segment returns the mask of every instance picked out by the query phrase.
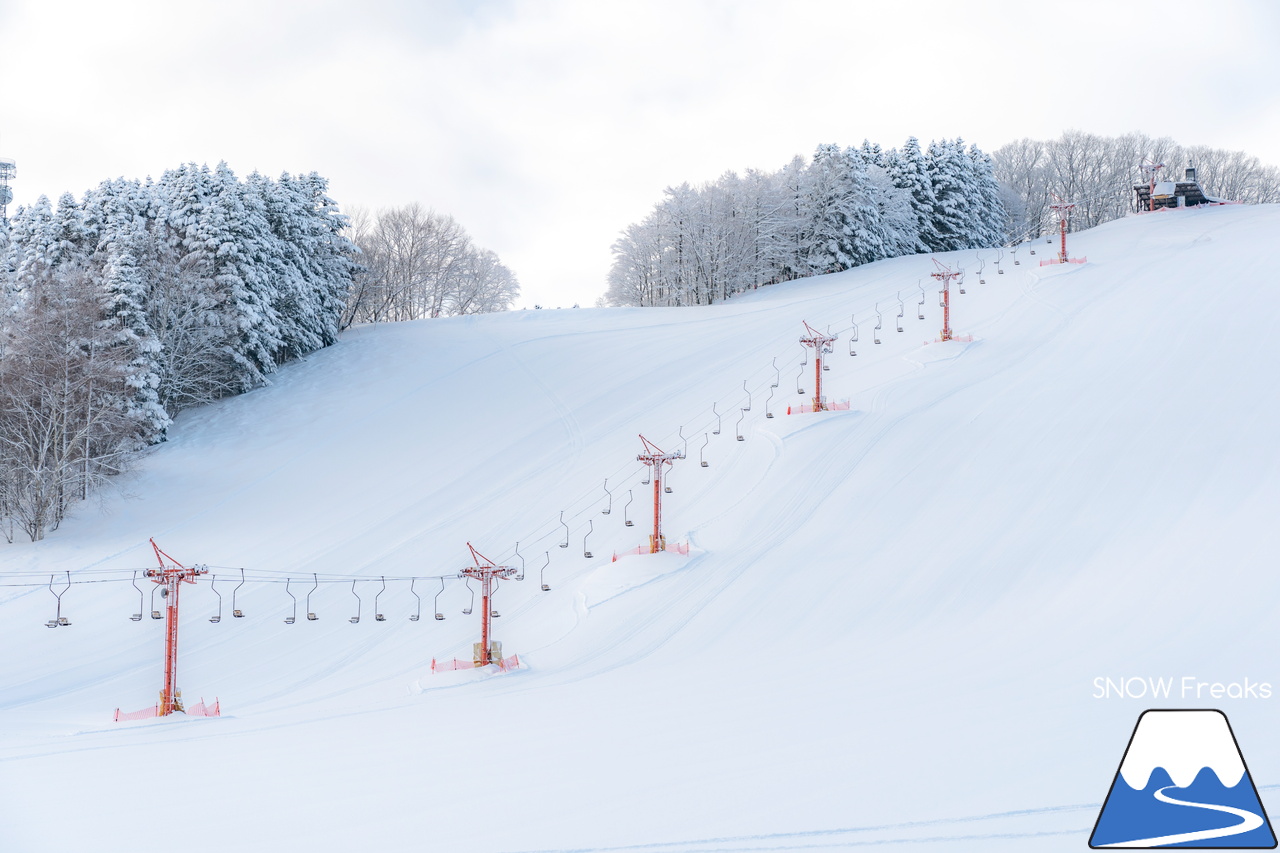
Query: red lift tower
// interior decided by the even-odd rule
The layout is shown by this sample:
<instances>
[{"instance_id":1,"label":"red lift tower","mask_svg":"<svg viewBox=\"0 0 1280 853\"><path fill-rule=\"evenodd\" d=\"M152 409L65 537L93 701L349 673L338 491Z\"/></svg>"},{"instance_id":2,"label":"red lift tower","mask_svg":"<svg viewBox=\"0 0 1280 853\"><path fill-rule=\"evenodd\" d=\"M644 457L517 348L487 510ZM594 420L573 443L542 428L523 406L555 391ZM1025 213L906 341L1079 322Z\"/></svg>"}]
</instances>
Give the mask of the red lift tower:
<instances>
[{"instance_id":1,"label":"red lift tower","mask_svg":"<svg viewBox=\"0 0 1280 853\"><path fill-rule=\"evenodd\" d=\"M653 489L653 531L650 537L650 553L657 553L665 549L665 539L661 531L661 501L663 493L662 476L664 466L671 466L674 460L685 458L681 451L665 452L640 435L645 450L637 456L637 460L649 466Z\"/></svg>"},{"instance_id":2,"label":"red lift tower","mask_svg":"<svg viewBox=\"0 0 1280 853\"><path fill-rule=\"evenodd\" d=\"M473 665L478 668L491 664L502 664L502 659L500 642L490 640L491 632L491 619L495 612L492 608L491 600L494 580L510 578L516 575L518 570L514 567L498 566L478 552L468 543L468 547L476 566L466 567L459 572L459 577L473 578L480 581L482 590L482 637L480 643L473 644Z\"/></svg>"},{"instance_id":3,"label":"red lift tower","mask_svg":"<svg viewBox=\"0 0 1280 853\"><path fill-rule=\"evenodd\" d=\"M805 320L804 325L808 334L800 339L801 343L814 349L815 373L815 378L814 382L815 392L812 399L813 411L824 411L828 410L826 398L822 393L823 354L832 352L836 336L815 331Z\"/></svg>"},{"instance_id":4,"label":"red lift tower","mask_svg":"<svg viewBox=\"0 0 1280 853\"><path fill-rule=\"evenodd\" d=\"M1086 258L1073 259L1068 256L1066 246L1067 225L1070 212L1077 204L1065 202L1055 196L1056 201L1048 206L1055 211L1059 218L1060 224L1060 250L1057 259L1047 259L1041 262L1041 266L1056 264L1066 264L1070 263L1081 264L1087 262Z\"/></svg>"},{"instance_id":5,"label":"red lift tower","mask_svg":"<svg viewBox=\"0 0 1280 853\"><path fill-rule=\"evenodd\" d=\"M1154 197L1157 175L1158 171L1166 167L1164 163L1156 164L1143 162L1140 167L1142 171L1149 175L1149 181L1148 212L1154 211Z\"/></svg>"},{"instance_id":6,"label":"red lift tower","mask_svg":"<svg viewBox=\"0 0 1280 853\"><path fill-rule=\"evenodd\" d=\"M951 280L960 276L960 272L951 270L948 266L941 263L934 257L933 262L938 269L930 275L939 280L942 284L941 297L942 295L941 306L943 310L944 322L940 340L945 341L952 340L953 336L949 321L949 285Z\"/></svg>"},{"instance_id":7,"label":"red lift tower","mask_svg":"<svg viewBox=\"0 0 1280 853\"><path fill-rule=\"evenodd\" d=\"M155 716L165 716L177 711L184 711L181 699L181 692L177 686L178 637L179 619L179 597L182 583L195 584L195 578L208 572L207 566L184 567L160 549L152 538L151 543L159 564L159 569L147 569L144 575L163 587L161 593L166 602L165 649L165 663L164 686L160 694L160 702Z\"/></svg>"}]
</instances>

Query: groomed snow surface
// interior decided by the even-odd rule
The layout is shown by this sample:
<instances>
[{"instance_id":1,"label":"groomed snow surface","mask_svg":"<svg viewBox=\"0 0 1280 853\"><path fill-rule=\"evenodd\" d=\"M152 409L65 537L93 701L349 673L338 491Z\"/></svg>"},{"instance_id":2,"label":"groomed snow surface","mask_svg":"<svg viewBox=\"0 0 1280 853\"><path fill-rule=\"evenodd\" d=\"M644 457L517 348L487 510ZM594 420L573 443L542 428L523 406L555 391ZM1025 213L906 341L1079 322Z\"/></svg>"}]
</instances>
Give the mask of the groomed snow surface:
<instances>
[{"instance_id":1,"label":"groomed snow surface","mask_svg":"<svg viewBox=\"0 0 1280 853\"><path fill-rule=\"evenodd\" d=\"M548 310L355 329L337 345L287 367L269 387L185 415L101 506L84 505L42 544L0 545L0 582L126 577L154 563L147 539L218 576L223 620L206 578L184 590L180 682L187 701L220 699L224 717L111 722L114 711L152 705L160 688L163 621L130 622L138 596L129 583L75 584L62 600L72 626L51 630L48 588L0 588L0 850L181 851L1081 851L1115 773L1135 720L1146 707L1223 707L1266 805L1280 782L1279 699L1095 700L1093 679L1160 676L1280 682L1274 665L1280 553L1274 247L1280 208L1223 207L1132 217L1069 238L1087 265L1039 268L1057 247L1025 245L997 276L993 250L940 259L966 268L965 295L952 286L953 327L973 342L931 343L942 326L927 255L876 263L856 270L767 288L726 304L682 309ZM501 563L527 565L527 580L503 582L495 600L503 649L526 667L507 674L431 673L431 660L470 656L479 615L463 616L467 589L451 579L440 599L445 621L431 618L438 581L416 581L424 618L416 623L408 578L451 575L469 563L467 542ZM651 497L636 457L641 434L691 457L675 464L664 529L689 555L613 556L645 542ZM786 416L786 407L809 401L813 362L801 370L803 322L840 332L824 383L831 399L849 398L850 411ZM291 580L300 600L313 576L359 576L362 620L349 584L321 582L311 608L321 617L288 625L284 584L251 581L239 592L244 619L229 618L229 592L243 566L250 576ZM851 314L860 326L856 357L848 355Z\"/></svg>"}]
</instances>

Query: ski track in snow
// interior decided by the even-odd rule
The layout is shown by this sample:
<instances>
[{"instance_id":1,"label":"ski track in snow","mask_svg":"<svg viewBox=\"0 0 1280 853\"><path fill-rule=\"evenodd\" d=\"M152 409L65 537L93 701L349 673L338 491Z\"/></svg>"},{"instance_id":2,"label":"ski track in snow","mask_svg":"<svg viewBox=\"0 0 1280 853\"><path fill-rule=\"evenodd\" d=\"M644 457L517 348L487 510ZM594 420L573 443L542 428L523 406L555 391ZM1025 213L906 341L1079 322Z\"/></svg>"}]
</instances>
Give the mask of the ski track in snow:
<instances>
[{"instance_id":1,"label":"ski track in snow","mask_svg":"<svg viewBox=\"0 0 1280 853\"><path fill-rule=\"evenodd\" d=\"M1102 804L1056 806L953 818L912 821L898 823L834 829L731 836L601 847L576 847L509 850L503 853L621 853L651 851L655 853L744 853L748 851L780 851L842 849L877 846L926 845L953 842L1019 840L1088 833L1090 827L1039 831L994 831L985 833L959 830L966 824L1010 821L1047 816L1064 817L1072 820L1092 815ZM955 832L937 835L937 830L946 827L955 828Z\"/></svg>"}]
</instances>

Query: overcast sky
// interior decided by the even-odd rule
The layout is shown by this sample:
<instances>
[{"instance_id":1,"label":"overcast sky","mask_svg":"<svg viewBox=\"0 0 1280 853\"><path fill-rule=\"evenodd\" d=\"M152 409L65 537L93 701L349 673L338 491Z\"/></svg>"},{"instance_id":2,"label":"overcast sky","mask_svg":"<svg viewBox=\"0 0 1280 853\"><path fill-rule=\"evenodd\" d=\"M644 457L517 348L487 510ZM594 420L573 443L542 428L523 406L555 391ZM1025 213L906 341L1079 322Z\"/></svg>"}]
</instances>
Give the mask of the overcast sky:
<instances>
[{"instance_id":1,"label":"overcast sky","mask_svg":"<svg viewBox=\"0 0 1280 853\"><path fill-rule=\"evenodd\" d=\"M106 178L155 176L183 162L227 162L237 174L319 171L343 208L396 206L416 201L457 217L480 246L495 250L523 283L522 305L592 305L604 289L612 242L622 228L646 215L667 185L711 180L727 170L774 169L821 143L899 145L907 137L961 137L989 151L1019 137L1052 138L1069 128L1109 135L1135 131L1248 152L1280 165L1280 4L1271 0L1011 2L826 2L822 0L698 0L639 2L608 0L416 0L344 2L130 0L0 0L0 156L17 161L16 204L85 190Z\"/></svg>"}]
</instances>

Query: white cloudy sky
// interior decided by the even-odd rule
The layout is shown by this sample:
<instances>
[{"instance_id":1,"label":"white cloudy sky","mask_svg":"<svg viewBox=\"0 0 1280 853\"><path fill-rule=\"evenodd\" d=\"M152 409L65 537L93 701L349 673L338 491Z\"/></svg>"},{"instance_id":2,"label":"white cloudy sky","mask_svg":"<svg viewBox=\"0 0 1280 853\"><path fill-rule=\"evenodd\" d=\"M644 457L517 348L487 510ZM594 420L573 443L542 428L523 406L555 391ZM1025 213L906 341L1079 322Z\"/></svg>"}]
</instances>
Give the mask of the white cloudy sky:
<instances>
[{"instance_id":1,"label":"white cloudy sky","mask_svg":"<svg viewBox=\"0 0 1280 853\"><path fill-rule=\"evenodd\" d=\"M899 144L912 133L924 139L960 136L990 151L1021 136L1050 139L1069 127L1110 135L1135 130L1191 143L1242 149L1280 165L1280 4L1267 0L1196 2L1134 0L887 2L808 0L490 0L392 0L277 2L270 0L0 0L0 155L17 161L16 202L84 190L106 178L152 176L185 161L226 162L238 173L316 170L330 179L332 195L344 206L384 207L417 201L458 217L480 245L496 250L523 282L523 305L591 305L603 291L612 242L622 227L643 217L669 184L710 180L729 169L774 168L823 142Z\"/></svg>"}]
</instances>

